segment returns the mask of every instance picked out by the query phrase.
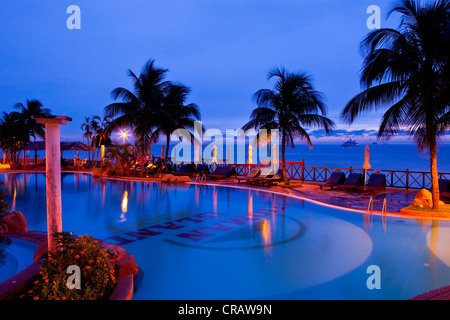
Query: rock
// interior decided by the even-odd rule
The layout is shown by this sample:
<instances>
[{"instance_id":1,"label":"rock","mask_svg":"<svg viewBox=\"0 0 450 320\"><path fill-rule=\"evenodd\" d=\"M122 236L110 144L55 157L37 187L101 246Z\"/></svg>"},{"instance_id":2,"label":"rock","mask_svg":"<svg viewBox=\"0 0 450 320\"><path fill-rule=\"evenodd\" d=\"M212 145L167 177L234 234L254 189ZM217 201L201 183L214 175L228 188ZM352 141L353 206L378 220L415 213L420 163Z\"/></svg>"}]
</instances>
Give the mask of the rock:
<instances>
[{"instance_id":1,"label":"rock","mask_svg":"<svg viewBox=\"0 0 450 320\"><path fill-rule=\"evenodd\" d=\"M170 181L174 176L170 174L164 174L161 179L161 181L166 182L170 182Z\"/></svg>"},{"instance_id":2,"label":"rock","mask_svg":"<svg viewBox=\"0 0 450 320\"><path fill-rule=\"evenodd\" d=\"M0 218L0 232L5 233L22 233L27 232L27 222L25 217L22 212L18 211L13 211L8 214Z\"/></svg>"},{"instance_id":3,"label":"rock","mask_svg":"<svg viewBox=\"0 0 450 320\"><path fill-rule=\"evenodd\" d=\"M190 177L186 176L179 176L177 180L178 183L182 183L191 182L191 181Z\"/></svg>"},{"instance_id":4,"label":"rock","mask_svg":"<svg viewBox=\"0 0 450 320\"><path fill-rule=\"evenodd\" d=\"M172 176L169 181L169 182L176 183L178 180L178 176Z\"/></svg>"},{"instance_id":5,"label":"rock","mask_svg":"<svg viewBox=\"0 0 450 320\"><path fill-rule=\"evenodd\" d=\"M421 189L416 195L411 205L412 206L417 206L423 208L432 208L433 205L432 196L431 192L425 189ZM439 201L441 205L445 204L441 201Z\"/></svg>"}]
</instances>

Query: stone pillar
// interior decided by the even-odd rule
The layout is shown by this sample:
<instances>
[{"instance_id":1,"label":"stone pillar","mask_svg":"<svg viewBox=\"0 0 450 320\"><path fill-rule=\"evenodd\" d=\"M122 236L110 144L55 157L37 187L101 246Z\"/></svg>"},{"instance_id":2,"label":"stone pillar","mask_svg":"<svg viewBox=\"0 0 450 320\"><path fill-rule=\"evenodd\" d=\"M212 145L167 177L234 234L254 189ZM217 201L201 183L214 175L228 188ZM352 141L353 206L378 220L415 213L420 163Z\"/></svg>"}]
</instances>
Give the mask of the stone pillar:
<instances>
[{"instance_id":1,"label":"stone pillar","mask_svg":"<svg viewBox=\"0 0 450 320\"><path fill-rule=\"evenodd\" d=\"M71 118L63 116L48 116L44 117L34 118L37 123L45 124L46 174L46 186L47 208L47 226L48 248L49 252L54 252L55 246L52 235L53 233L62 231L62 216L61 193L61 159L60 124L67 124L67 121L71 121Z\"/></svg>"}]
</instances>

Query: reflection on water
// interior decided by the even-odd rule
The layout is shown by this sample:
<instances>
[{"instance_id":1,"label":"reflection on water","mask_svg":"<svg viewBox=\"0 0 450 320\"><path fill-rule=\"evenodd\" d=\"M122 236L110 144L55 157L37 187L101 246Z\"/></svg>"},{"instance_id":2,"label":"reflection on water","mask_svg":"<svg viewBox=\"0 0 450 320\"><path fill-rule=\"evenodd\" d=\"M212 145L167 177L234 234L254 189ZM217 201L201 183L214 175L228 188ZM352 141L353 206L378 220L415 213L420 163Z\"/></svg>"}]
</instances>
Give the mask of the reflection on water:
<instances>
[{"instance_id":1,"label":"reflection on water","mask_svg":"<svg viewBox=\"0 0 450 320\"><path fill-rule=\"evenodd\" d=\"M357 297L406 298L448 283L446 279L450 278L450 222L440 221L404 219L334 210L299 200L264 192L203 185L184 185L168 183L92 178L89 174L62 174L63 229L78 234L92 234L101 239L116 237L126 240L124 247L132 252L140 266L148 269L149 288L159 288L147 294L157 297L174 297L155 294L161 292L181 292L195 286L208 292L209 282L213 281L215 286L226 292L230 277L239 277L235 284L243 292L247 292L253 287L282 294L284 286L297 292L288 298L305 298L296 289L309 283L334 279L342 286L337 289L330 284L327 289L340 295L336 298ZM5 199L26 215L29 230L46 230L45 173L33 174L3 174ZM369 264L379 265L383 276L382 293L365 290L365 270ZM265 284L257 283L259 277L265 279ZM229 292L240 291L233 287ZM312 297L322 297L322 292ZM364 281L358 284L362 276ZM209 266L207 271L202 266ZM308 275L310 279L302 279Z\"/></svg>"}]
</instances>

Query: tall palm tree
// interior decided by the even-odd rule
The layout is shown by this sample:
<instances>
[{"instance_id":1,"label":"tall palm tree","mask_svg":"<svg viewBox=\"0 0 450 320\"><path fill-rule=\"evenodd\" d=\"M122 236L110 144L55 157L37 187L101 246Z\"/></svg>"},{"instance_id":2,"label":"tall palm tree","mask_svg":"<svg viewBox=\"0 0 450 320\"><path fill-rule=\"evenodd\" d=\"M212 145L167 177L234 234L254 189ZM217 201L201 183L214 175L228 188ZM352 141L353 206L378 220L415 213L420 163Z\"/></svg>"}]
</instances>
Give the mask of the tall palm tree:
<instances>
[{"instance_id":1,"label":"tall palm tree","mask_svg":"<svg viewBox=\"0 0 450 320\"><path fill-rule=\"evenodd\" d=\"M186 104L187 97L191 91L188 87L180 83L169 83L164 90L164 95L162 105L160 109L156 111L156 115L159 120L155 127L152 138L155 142L159 139L160 135L164 135L166 138L165 158L168 159L168 154L171 134L176 130L180 128L194 130L195 121L198 121L202 118L198 106L194 103Z\"/></svg>"},{"instance_id":2,"label":"tall palm tree","mask_svg":"<svg viewBox=\"0 0 450 320\"><path fill-rule=\"evenodd\" d=\"M36 135L44 139L45 137L45 125L36 123L36 120L32 119L32 116L45 116L50 115L51 111L47 108L44 108L41 102L37 100L27 100L25 105L21 103L17 103L14 107L19 112L18 116L24 121L29 129L29 133L35 140Z\"/></svg>"},{"instance_id":3,"label":"tall palm tree","mask_svg":"<svg viewBox=\"0 0 450 320\"><path fill-rule=\"evenodd\" d=\"M326 117L326 106L324 102L323 94L313 88L310 76L304 73L297 73L289 72L282 68L276 67L268 73L268 80L275 78L274 90L266 89L258 90L254 95L254 99L258 107L252 111L249 121L243 126L242 130L255 129L265 129L267 130L278 129L281 137L281 157L282 173L285 183L288 183L286 171L285 156L285 151L287 145L294 149L294 138L298 137L302 140L306 140L309 147L313 147L311 140L304 126L319 128L323 128L328 134L334 126L334 122Z\"/></svg>"},{"instance_id":4,"label":"tall palm tree","mask_svg":"<svg viewBox=\"0 0 450 320\"><path fill-rule=\"evenodd\" d=\"M83 137L86 138L87 142L87 144L90 148L91 145L90 140L91 142L91 138L94 132L93 129L94 131L93 125L95 125L90 118L85 116L85 122L81 125L81 129L84 130ZM91 154L89 150L88 151L88 157L89 163L91 160Z\"/></svg>"},{"instance_id":5,"label":"tall palm tree","mask_svg":"<svg viewBox=\"0 0 450 320\"><path fill-rule=\"evenodd\" d=\"M115 102L105 107L105 115L113 118L112 123L112 127L117 128L132 128L134 136L136 137L141 148L141 152L143 155L153 141L152 139L153 129L158 120L155 114L161 108L164 96L163 92L168 82L163 80L168 69L163 69L155 66L155 60L149 60L145 65L138 77L132 70L127 71L133 83L133 91L120 87L117 88L112 91L112 97L116 100L121 99L121 102Z\"/></svg>"},{"instance_id":6,"label":"tall palm tree","mask_svg":"<svg viewBox=\"0 0 450 320\"><path fill-rule=\"evenodd\" d=\"M403 15L398 30L385 28L370 32L361 43L361 51L364 57L360 81L364 90L349 101L341 113L341 118L349 123L353 122L358 115L387 107L387 109L382 117L377 138L388 139L405 129L418 148L421 152L428 150L430 155L430 168L432 179L432 190L433 208L439 209L439 195L437 161L437 147L441 141L442 135L449 124L449 76L450 0L440 0L433 3L422 4L413 0L402 0L391 12L397 12Z\"/></svg>"},{"instance_id":7,"label":"tall palm tree","mask_svg":"<svg viewBox=\"0 0 450 320\"><path fill-rule=\"evenodd\" d=\"M101 145L103 144L108 145L106 144L111 144L109 136L111 135L109 131L111 123L111 118L107 116L102 118L98 115L94 115L91 121L92 128L95 135L92 139L92 146L97 149L97 154L95 158L95 162L97 162Z\"/></svg>"},{"instance_id":8,"label":"tall palm tree","mask_svg":"<svg viewBox=\"0 0 450 320\"><path fill-rule=\"evenodd\" d=\"M21 116L17 112L13 112L9 113L3 112L3 116L0 120L0 147L11 163L19 163L19 155L20 151L29 141L30 136L28 131L29 127Z\"/></svg>"}]
</instances>

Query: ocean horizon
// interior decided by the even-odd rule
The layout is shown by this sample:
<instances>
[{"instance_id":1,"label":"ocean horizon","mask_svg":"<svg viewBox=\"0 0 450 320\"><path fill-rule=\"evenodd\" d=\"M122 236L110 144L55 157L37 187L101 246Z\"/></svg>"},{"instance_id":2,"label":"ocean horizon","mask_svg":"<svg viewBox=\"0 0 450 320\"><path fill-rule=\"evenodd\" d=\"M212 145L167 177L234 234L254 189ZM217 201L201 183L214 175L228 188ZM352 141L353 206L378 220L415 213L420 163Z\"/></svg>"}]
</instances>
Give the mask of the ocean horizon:
<instances>
[{"instance_id":1,"label":"ocean horizon","mask_svg":"<svg viewBox=\"0 0 450 320\"><path fill-rule=\"evenodd\" d=\"M359 169L363 168L366 144L362 144L357 147L347 148L341 147L340 144L317 144L311 149L305 144L295 144L295 149L286 148L286 161L302 161L303 158L306 166L338 168L350 168ZM400 170L421 171L430 172L430 162L428 152L423 153L419 152L414 144L380 144L368 144L370 151L370 161L371 169L376 170ZM445 173L450 173L450 146L443 144L438 148L438 172ZM230 157L234 159L234 163L246 163L248 158L247 149L247 145L244 148L234 145L234 154L230 149ZM151 154L157 157L161 157L161 150L162 144L154 144L151 149ZM253 148L254 163L261 163L261 158L268 159L268 155L259 154L257 150ZM206 153L202 154L204 159L211 159L211 152L208 157L208 151L212 151L212 146L208 144L204 144L203 146ZM219 149L217 152L217 159L227 159L227 146L225 145L221 154ZM66 159L72 159L76 157L76 151L64 151L62 156ZM169 150L169 156L175 147L182 148L176 143L171 143ZM80 159L88 159L87 152L79 152ZM34 158L34 152L30 151L25 154L27 158ZM181 160L184 152L177 150L177 159ZM38 158L45 158L45 152L38 150ZM194 148L192 145L190 158L194 159Z\"/></svg>"}]
</instances>

